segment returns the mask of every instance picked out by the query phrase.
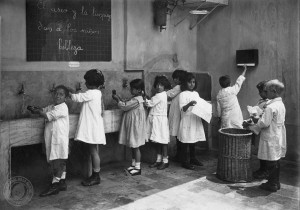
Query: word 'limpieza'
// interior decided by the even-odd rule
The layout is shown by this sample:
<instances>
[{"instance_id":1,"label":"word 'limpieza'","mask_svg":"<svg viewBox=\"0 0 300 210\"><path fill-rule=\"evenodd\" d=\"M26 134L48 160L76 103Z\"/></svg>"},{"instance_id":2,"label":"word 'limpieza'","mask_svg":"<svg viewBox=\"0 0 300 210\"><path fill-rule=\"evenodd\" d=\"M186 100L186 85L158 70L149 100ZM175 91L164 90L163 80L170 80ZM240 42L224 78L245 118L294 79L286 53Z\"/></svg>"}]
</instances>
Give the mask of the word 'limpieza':
<instances>
[{"instance_id":1,"label":"word 'limpieza'","mask_svg":"<svg viewBox=\"0 0 300 210\"><path fill-rule=\"evenodd\" d=\"M58 48L60 50L71 51L75 51L73 52L75 56L76 54L77 56L78 51L84 50L81 48L82 47L78 45L78 46L72 44L72 40L64 40L60 38L59 37Z\"/></svg>"}]
</instances>

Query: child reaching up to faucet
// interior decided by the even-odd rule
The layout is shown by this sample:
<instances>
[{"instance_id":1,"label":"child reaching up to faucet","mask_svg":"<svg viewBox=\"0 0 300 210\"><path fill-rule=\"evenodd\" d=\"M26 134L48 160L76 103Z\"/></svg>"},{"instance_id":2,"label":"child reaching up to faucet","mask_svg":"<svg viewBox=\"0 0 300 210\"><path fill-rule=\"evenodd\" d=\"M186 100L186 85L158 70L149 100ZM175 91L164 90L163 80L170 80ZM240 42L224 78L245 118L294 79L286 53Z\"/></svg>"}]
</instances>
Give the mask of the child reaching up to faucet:
<instances>
[{"instance_id":1,"label":"child reaching up to faucet","mask_svg":"<svg viewBox=\"0 0 300 210\"><path fill-rule=\"evenodd\" d=\"M128 173L132 176L141 175L141 157L140 146L144 145L146 141L147 136L146 135L146 113L144 107L144 101L143 97L144 93L144 83L142 79L135 79L130 82L130 90L133 98L127 101L123 100L117 95L115 89L113 92L112 97L118 104L119 108L124 111L123 117L121 123L119 134L119 144L121 144L130 147L132 151L132 161L131 166L126 169L127 173Z\"/></svg>"},{"instance_id":2,"label":"child reaching up to faucet","mask_svg":"<svg viewBox=\"0 0 300 210\"><path fill-rule=\"evenodd\" d=\"M53 177L50 187L39 195L42 197L57 194L61 191L64 191L68 188L65 181L66 177L66 163L68 158L69 144L69 117L68 108L65 102L66 98L70 95L68 90L65 86L61 85L55 88L54 103L53 105L50 105L44 108L40 108L35 106L29 106L27 107L31 112L39 115L46 119L46 122L44 134L45 139L46 153L47 161L51 164Z\"/></svg>"},{"instance_id":3,"label":"child reaching up to faucet","mask_svg":"<svg viewBox=\"0 0 300 210\"><path fill-rule=\"evenodd\" d=\"M88 146L89 150L89 154L91 157L93 170L92 175L80 183L84 186L89 186L96 185L100 184L100 158L98 150L98 144L106 145L106 140L104 128L103 118L102 116L103 112L102 93L99 88L104 85L104 77L101 71L97 69L91 69L85 73L84 77L86 86L88 90L84 92L75 94L72 89L69 90L73 92L71 95L71 99L76 102L80 102L83 104L81 110L79 118L77 130L75 136L75 140L83 142Z\"/></svg>"}]
</instances>

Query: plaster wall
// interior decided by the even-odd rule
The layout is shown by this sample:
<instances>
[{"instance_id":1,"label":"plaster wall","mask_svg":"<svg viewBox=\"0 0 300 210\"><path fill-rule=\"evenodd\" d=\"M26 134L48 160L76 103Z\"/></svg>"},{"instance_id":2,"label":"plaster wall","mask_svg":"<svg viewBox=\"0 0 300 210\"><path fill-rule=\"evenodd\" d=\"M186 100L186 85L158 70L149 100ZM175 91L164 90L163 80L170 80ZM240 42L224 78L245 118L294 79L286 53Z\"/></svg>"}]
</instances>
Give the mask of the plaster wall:
<instances>
[{"instance_id":1,"label":"plaster wall","mask_svg":"<svg viewBox=\"0 0 300 210\"><path fill-rule=\"evenodd\" d=\"M3 82L1 92L3 99L0 117L4 120L27 117L29 113L24 109L29 104L35 104L43 106L52 101L49 91L54 85L63 84L75 88L80 81L84 90L84 82L83 75L88 69L97 68L103 70L106 80L105 89L103 90L104 96L104 102L107 109L113 108L116 106L111 99L111 90L116 89L118 93L125 97L129 96L128 88L122 88L122 82L124 78L129 81L134 78L146 78L150 71L161 72L172 72L175 68L180 67L184 68L190 71L196 71L196 56L197 30L192 31L188 30L189 20L185 21L177 27L173 26L175 21L182 16L182 11L176 10L167 20L167 29L160 32L158 27L153 24L152 0L146 0L141 1L135 0L116 0L112 1L112 62L81 62L79 67L69 67L69 62L26 62L26 35L25 0L4 0L0 2L0 14L3 18L2 33L2 80ZM22 84L24 84L26 96L17 96ZM76 105L71 105L70 113L75 113L79 110ZM141 71L125 72L124 70L145 70Z\"/></svg>"},{"instance_id":2,"label":"plaster wall","mask_svg":"<svg viewBox=\"0 0 300 210\"><path fill-rule=\"evenodd\" d=\"M249 117L245 106L250 105L254 105L258 102L259 98L258 92L256 88L257 83L263 80L267 80L277 78L285 84L285 91L282 97L286 107L286 117L287 139L288 147L287 158L293 160L300 160L299 145L299 132L300 128L299 123L299 27L298 22L299 18L298 1L294 0L284 1L286 0L246 0L242 1L236 0L231 0L228 7L217 10L214 15L210 18L209 17L198 25L197 62L197 70L210 72L212 79L212 99L215 105L215 99L220 87L218 82L218 78L223 75L227 74L231 76L233 83L242 71L242 69L235 66L235 56L236 50L243 49L259 49L259 63L257 67L249 69L246 75L246 79L238 96L244 117ZM218 148L217 135L218 122L215 118L212 123L213 136L213 140L212 144L214 148Z\"/></svg>"},{"instance_id":3,"label":"plaster wall","mask_svg":"<svg viewBox=\"0 0 300 210\"><path fill-rule=\"evenodd\" d=\"M69 62L26 62L26 21L25 0L1 0L0 5L0 15L2 19L2 29L1 40L2 50L1 59L2 64L1 95L2 96L0 118L6 120L28 117L33 117L26 109L27 105L44 106L52 102L52 96L49 91L54 85L63 84L75 88L81 81L81 88L85 90L83 75L88 69L97 68L102 69L106 80L103 92L104 102L106 109L116 108L116 104L111 100L111 90L115 88L122 97L130 97L129 88L122 87L124 79L128 81L137 78L145 78L146 83L148 77L152 75L151 72L171 72L177 68L183 68L196 73L197 37L197 30L189 31L189 20L184 20L177 28L172 25L182 17L183 11L175 10L171 17L167 16L167 29L160 32L158 27L153 24L152 0L112 0L112 62L80 62L80 67L69 67ZM101 164L123 159L131 153L123 146L118 144L116 133L107 135L107 145L100 147ZM78 160L83 149L74 146L69 159L73 172L81 171L83 159ZM68 102L70 113L78 113L80 109L80 104ZM154 161L155 153L150 153L143 156L143 161ZM35 165L36 170L32 168L26 173L32 175L41 168L46 166ZM17 95L23 83L26 95ZM143 150L150 151L152 146L145 145ZM14 170L21 170L22 166L18 164L19 169ZM31 147L29 151L37 148Z\"/></svg>"}]
</instances>

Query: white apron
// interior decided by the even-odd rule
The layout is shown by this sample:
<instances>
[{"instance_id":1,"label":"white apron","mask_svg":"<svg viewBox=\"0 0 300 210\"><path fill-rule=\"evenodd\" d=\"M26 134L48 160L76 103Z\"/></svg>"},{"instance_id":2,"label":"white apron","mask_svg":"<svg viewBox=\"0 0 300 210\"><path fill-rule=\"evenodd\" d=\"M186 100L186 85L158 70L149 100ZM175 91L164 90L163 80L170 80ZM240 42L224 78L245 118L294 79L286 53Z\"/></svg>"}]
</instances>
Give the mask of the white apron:
<instances>
[{"instance_id":1,"label":"white apron","mask_svg":"<svg viewBox=\"0 0 300 210\"><path fill-rule=\"evenodd\" d=\"M48 162L52 160L59 159L68 159L69 145L69 116L67 104L63 103L55 106L53 105L44 108L43 111L47 116L48 120L46 120L44 136L45 140L46 154L47 160Z\"/></svg>"}]
</instances>

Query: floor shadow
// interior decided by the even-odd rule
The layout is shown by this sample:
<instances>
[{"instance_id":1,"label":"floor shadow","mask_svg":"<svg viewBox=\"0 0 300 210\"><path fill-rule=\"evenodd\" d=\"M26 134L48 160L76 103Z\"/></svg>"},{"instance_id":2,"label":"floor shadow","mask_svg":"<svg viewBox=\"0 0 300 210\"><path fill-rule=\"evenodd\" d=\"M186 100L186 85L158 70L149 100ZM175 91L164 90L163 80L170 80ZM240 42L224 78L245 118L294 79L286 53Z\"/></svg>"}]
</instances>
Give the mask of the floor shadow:
<instances>
[{"instance_id":1,"label":"floor shadow","mask_svg":"<svg viewBox=\"0 0 300 210\"><path fill-rule=\"evenodd\" d=\"M230 189L236 191L236 193L241 194L239 195L245 196L251 198L259 197L263 196L267 196L271 194L271 192L266 191L259 188L259 186L238 186L234 185L236 186L228 186Z\"/></svg>"}]
</instances>

